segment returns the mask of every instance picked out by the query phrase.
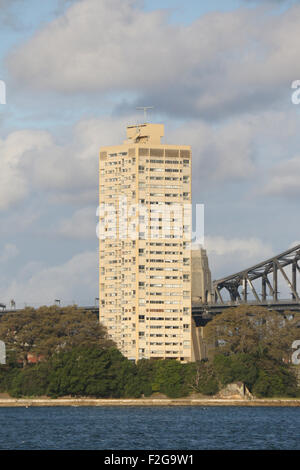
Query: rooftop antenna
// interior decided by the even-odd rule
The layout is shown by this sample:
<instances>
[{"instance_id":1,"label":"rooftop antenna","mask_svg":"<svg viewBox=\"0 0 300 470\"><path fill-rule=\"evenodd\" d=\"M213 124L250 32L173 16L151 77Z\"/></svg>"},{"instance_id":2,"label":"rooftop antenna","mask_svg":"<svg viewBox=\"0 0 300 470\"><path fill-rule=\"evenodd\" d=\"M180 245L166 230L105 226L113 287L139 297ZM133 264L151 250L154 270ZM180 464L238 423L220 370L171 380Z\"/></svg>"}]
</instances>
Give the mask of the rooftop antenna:
<instances>
[{"instance_id":1,"label":"rooftop antenna","mask_svg":"<svg viewBox=\"0 0 300 470\"><path fill-rule=\"evenodd\" d=\"M144 123L147 123L147 110L155 108L153 106L149 106L147 107L136 107L137 110L143 110L144 112Z\"/></svg>"}]
</instances>

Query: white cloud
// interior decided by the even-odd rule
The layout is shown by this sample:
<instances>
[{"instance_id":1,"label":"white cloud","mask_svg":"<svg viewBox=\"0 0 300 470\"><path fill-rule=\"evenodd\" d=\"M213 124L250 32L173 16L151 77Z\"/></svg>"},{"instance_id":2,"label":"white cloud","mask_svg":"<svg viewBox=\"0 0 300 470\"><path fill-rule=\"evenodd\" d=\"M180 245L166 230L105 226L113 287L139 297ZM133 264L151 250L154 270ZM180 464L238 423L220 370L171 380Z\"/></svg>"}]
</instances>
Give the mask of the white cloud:
<instances>
[{"instance_id":1,"label":"white cloud","mask_svg":"<svg viewBox=\"0 0 300 470\"><path fill-rule=\"evenodd\" d=\"M3 212L1 215L1 219L0 234L8 237L11 236L12 232L16 233L20 233L23 235L27 232L31 230L32 227L40 217L42 212L41 208L38 208L33 205L28 204L28 200L26 205L21 205L16 209L12 211L8 211L4 214Z\"/></svg>"},{"instance_id":2,"label":"white cloud","mask_svg":"<svg viewBox=\"0 0 300 470\"><path fill-rule=\"evenodd\" d=\"M26 155L31 152L39 152L47 147L50 143L48 134L46 132L25 130L11 133L5 140L0 140L0 210L5 209L23 200L27 195L29 191L29 181L25 174Z\"/></svg>"},{"instance_id":3,"label":"white cloud","mask_svg":"<svg viewBox=\"0 0 300 470\"><path fill-rule=\"evenodd\" d=\"M114 117L105 117L98 119L81 120L70 130L66 130L65 140L58 144L52 134L46 131L26 130L13 132L0 141L0 210L5 210L17 204L25 208L23 202L30 193L44 194L54 204L73 204L82 208L92 204L96 207L98 200L98 154L101 146L121 143L126 137L126 125L136 122L136 118ZM257 116L245 115L240 118L235 117L216 126L210 126L202 120L193 120L175 128L166 128L166 142L170 143L191 145L193 156L193 186L199 193L197 197L210 185L215 186L225 181L235 182L271 179L265 183L264 192L271 194L300 193L297 179L299 159L282 160L293 154L295 146L299 145L298 125L292 108L289 112L265 112ZM65 232L69 230L65 226L59 228ZM269 172L263 171L266 164Z\"/></svg>"},{"instance_id":4,"label":"white cloud","mask_svg":"<svg viewBox=\"0 0 300 470\"><path fill-rule=\"evenodd\" d=\"M300 176L300 156L296 156L286 161L281 162L277 165L271 170L271 176L268 182L265 186L262 193L275 196L282 196L292 198L299 197L300 195L299 174Z\"/></svg>"},{"instance_id":5,"label":"white cloud","mask_svg":"<svg viewBox=\"0 0 300 470\"><path fill-rule=\"evenodd\" d=\"M215 126L209 125L202 121L196 121L188 122L175 130L171 131L167 138L168 142L188 145L192 145L193 163L193 171L194 183L201 181L205 184L213 182L218 182L226 180L238 180L251 178L255 171L253 147L253 131L252 126L248 123L241 120L234 120L219 126Z\"/></svg>"},{"instance_id":6,"label":"white cloud","mask_svg":"<svg viewBox=\"0 0 300 470\"><path fill-rule=\"evenodd\" d=\"M291 103L291 82L299 77L299 37L300 7L295 7L280 15L269 15L265 9L239 9L228 13L215 12L203 16L190 25L170 25L163 11L146 12L133 0L83 0L70 7L66 13L42 28L8 58L9 67L20 89L51 90L68 95L78 93L85 97L96 97L100 108L106 98L129 94L141 104L153 104L159 112L189 117L190 121L166 133L166 142L193 145L193 184L199 198L208 186L223 201L243 204L248 185L256 180L260 188L264 186L264 194L293 197L300 195L298 180L300 165L295 148L299 148L299 121L296 109ZM82 119L71 129L65 129L64 140L57 141L53 133L30 130L13 132L0 141L0 210L9 209L18 204L25 212L19 221L16 213L7 213L0 229L7 234L9 229L21 232L37 219L37 213L25 211L26 202L31 194L40 202L39 211L46 198L58 207L63 204L72 204L81 207L57 225L56 232L66 238L81 240L95 236L95 212L98 196L98 154L100 146L121 143L125 137L125 128L130 118L104 117L99 119ZM15 298L21 302L53 302L55 297L70 302L86 295L93 300L98 276L95 266L97 255L89 253L74 256L69 262L52 267L42 266L40 262L28 264L16 275L16 279L0 291L0 298ZM256 264L273 254L271 246L257 238L248 238L246 224L243 238L206 237L206 241L214 278L218 278ZM279 113L270 107L283 96L287 104ZM230 115L230 119L207 125L207 118L221 118ZM225 181L233 182L226 193L220 183ZM7 252L0 250L0 256L8 256L10 248ZM49 212L49 222L53 224L53 213ZM234 194L235 183L239 185Z\"/></svg>"},{"instance_id":7,"label":"white cloud","mask_svg":"<svg viewBox=\"0 0 300 470\"><path fill-rule=\"evenodd\" d=\"M208 252L217 254L218 255L231 255L234 253L239 252L244 253L244 257L246 257L249 259L253 259L263 254L267 260L273 253L272 248L264 243L260 240L256 238L242 239L240 238L226 239L220 236L216 236L210 237L208 236L205 241L205 246Z\"/></svg>"},{"instance_id":8,"label":"white cloud","mask_svg":"<svg viewBox=\"0 0 300 470\"><path fill-rule=\"evenodd\" d=\"M10 243L6 243L3 248L0 252L0 264L3 264L10 260L14 258L18 255L19 251L15 245Z\"/></svg>"},{"instance_id":9,"label":"white cloud","mask_svg":"<svg viewBox=\"0 0 300 470\"><path fill-rule=\"evenodd\" d=\"M66 135L64 141L58 144L52 134L46 131L26 130L13 132L0 141L0 210L5 210L17 204L21 205L31 192L35 192L41 196L44 192L53 204L73 204L85 207L92 203L96 206L98 202L98 154L101 146L122 143L126 136L126 126L136 119L104 117L100 119L80 120ZM254 175L256 168L254 160L253 143L256 131L260 124L252 125L245 121L234 120L217 127L210 127L202 121L194 121L186 123L179 128L168 132L166 141L181 144L191 144L193 152L193 171L194 183L205 183L249 179ZM67 230L66 226L62 230Z\"/></svg>"},{"instance_id":10,"label":"white cloud","mask_svg":"<svg viewBox=\"0 0 300 470\"><path fill-rule=\"evenodd\" d=\"M88 92L112 93L129 92L139 96L139 100L152 99L159 109L174 114L218 117L243 110L260 109L277 102L286 92L292 80L298 78L299 43L298 39L300 8L297 4L280 15L271 15L264 9L252 9L242 8L229 12L215 12L204 15L188 26L168 24L168 18L162 10L146 12L140 7L141 3L133 0L85 0L71 5L63 15L46 25L8 57L9 69L18 82L33 89L55 90L66 94Z\"/></svg>"},{"instance_id":11,"label":"white cloud","mask_svg":"<svg viewBox=\"0 0 300 470\"><path fill-rule=\"evenodd\" d=\"M61 221L57 229L56 233L64 237L74 239L96 239L96 227L97 223L96 214L96 206L94 207L88 207L78 210L73 213L71 217Z\"/></svg>"},{"instance_id":12,"label":"white cloud","mask_svg":"<svg viewBox=\"0 0 300 470\"><path fill-rule=\"evenodd\" d=\"M33 190L48 192L55 201L61 203L63 198L66 202L84 203L94 201L97 205L98 183L98 158L100 146L120 141L125 126L120 119L107 118L100 120L92 119L79 122L73 129L68 139L60 145L56 143L53 135L46 131L26 130L13 132L4 139L0 140L0 210L5 210L23 201Z\"/></svg>"},{"instance_id":13,"label":"white cloud","mask_svg":"<svg viewBox=\"0 0 300 470\"><path fill-rule=\"evenodd\" d=\"M248 268L266 260L274 255L273 250L270 244L264 242L257 238L225 238L222 236L206 236L204 247L207 251L209 258L213 279L216 279L225 277Z\"/></svg>"},{"instance_id":14,"label":"white cloud","mask_svg":"<svg viewBox=\"0 0 300 470\"><path fill-rule=\"evenodd\" d=\"M34 264L30 263L29 269L22 268L21 272L17 274L14 280L8 285L4 287L1 286L0 297L4 303L9 303L10 299L15 299L18 308L23 308L25 304L34 306L50 304L54 304L55 299L60 299L62 305L71 304L75 302L93 304L98 291L98 261L97 252L91 251L74 255L70 260L62 264L50 267L41 267L38 263Z\"/></svg>"}]
</instances>

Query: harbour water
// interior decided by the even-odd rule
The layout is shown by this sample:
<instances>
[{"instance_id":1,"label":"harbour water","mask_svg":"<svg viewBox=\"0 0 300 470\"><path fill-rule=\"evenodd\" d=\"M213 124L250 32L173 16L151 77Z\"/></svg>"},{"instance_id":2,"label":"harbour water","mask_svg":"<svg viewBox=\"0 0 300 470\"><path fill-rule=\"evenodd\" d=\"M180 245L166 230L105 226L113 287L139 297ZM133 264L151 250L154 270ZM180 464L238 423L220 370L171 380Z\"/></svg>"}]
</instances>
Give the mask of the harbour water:
<instances>
[{"instance_id":1,"label":"harbour water","mask_svg":"<svg viewBox=\"0 0 300 470\"><path fill-rule=\"evenodd\" d=\"M53 449L68 450L105 450L109 449L118 450L163 450L168 449L183 450L236 449L300 449L300 407L192 407L58 407L0 408L0 449L49 450Z\"/></svg>"}]
</instances>

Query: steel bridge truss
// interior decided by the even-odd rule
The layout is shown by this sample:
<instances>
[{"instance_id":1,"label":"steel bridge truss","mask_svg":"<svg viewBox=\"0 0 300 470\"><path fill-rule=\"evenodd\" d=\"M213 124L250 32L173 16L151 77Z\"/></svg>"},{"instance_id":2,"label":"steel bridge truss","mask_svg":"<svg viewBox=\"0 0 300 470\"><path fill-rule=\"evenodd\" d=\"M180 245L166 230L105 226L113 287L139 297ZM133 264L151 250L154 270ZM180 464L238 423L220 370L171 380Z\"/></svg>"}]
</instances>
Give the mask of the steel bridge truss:
<instances>
[{"instance_id":1,"label":"steel bridge truss","mask_svg":"<svg viewBox=\"0 0 300 470\"><path fill-rule=\"evenodd\" d=\"M213 282L214 302L224 304L224 300L222 296L222 291L226 290L229 294L231 301L244 302L251 302L248 296L252 293L257 303L265 303L267 300L267 296L271 296L274 302L278 301L279 294L278 289L278 274L281 274L290 291L294 302L300 302L299 294L297 291L297 275L300 271L298 263L300 259L300 244L270 259L238 273ZM257 292L257 288L253 282L259 279L261 282L261 294ZM286 266L291 266L292 269L291 280L286 271Z\"/></svg>"}]
</instances>

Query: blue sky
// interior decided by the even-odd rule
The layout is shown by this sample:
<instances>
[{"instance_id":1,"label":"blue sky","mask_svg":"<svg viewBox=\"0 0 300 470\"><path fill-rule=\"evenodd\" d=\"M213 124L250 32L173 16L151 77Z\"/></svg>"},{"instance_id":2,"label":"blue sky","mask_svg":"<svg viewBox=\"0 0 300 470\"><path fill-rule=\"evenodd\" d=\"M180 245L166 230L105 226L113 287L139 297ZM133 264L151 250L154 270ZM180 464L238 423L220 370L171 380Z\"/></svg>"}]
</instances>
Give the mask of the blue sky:
<instances>
[{"instance_id":1,"label":"blue sky","mask_svg":"<svg viewBox=\"0 0 300 470\"><path fill-rule=\"evenodd\" d=\"M193 145L193 202L205 204L205 238L214 278L242 269L285 249L300 240L298 211L300 197L299 182L300 162L299 107L291 103L291 83L299 78L299 43L300 1L213 0L209 2L190 0L80 0L76 1L54 0L0 0L1 21L0 44L0 79L5 80L7 88L7 104L0 107L0 300L8 303L13 297L17 305L51 303L57 297L64 303L90 304L97 295L97 249L96 226L98 153L100 146L123 142L126 125L141 119L135 108L142 105L154 105L151 120L165 123L165 142Z\"/></svg>"}]
</instances>

